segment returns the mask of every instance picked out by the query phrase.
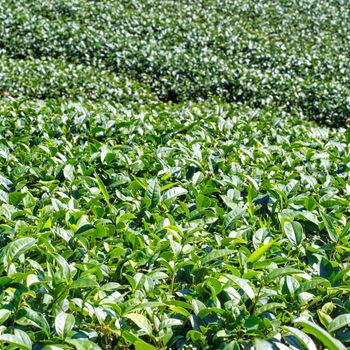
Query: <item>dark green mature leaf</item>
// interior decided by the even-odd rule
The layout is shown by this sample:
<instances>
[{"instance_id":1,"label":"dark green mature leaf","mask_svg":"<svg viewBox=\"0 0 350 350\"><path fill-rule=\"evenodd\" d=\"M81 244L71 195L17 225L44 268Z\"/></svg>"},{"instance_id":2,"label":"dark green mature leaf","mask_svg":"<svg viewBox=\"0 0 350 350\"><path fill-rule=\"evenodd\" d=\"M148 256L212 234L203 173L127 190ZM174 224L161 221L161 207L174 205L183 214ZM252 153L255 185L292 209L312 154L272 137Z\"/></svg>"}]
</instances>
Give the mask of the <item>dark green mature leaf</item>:
<instances>
[{"instance_id":1,"label":"dark green mature leaf","mask_svg":"<svg viewBox=\"0 0 350 350\"><path fill-rule=\"evenodd\" d=\"M50 333L50 327L45 317L42 313L35 311L27 307L24 307L25 313L24 317L20 317L22 318L16 320L16 323L23 326L33 326L43 330L46 334L48 337Z\"/></svg>"},{"instance_id":2,"label":"dark green mature leaf","mask_svg":"<svg viewBox=\"0 0 350 350\"><path fill-rule=\"evenodd\" d=\"M284 225L284 231L288 239L291 243L293 245L299 246L302 241L303 235L303 230L302 225L298 222L285 222Z\"/></svg>"},{"instance_id":3,"label":"dark green mature leaf","mask_svg":"<svg viewBox=\"0 0 350 350\"><path fill-rule=\"evenodd\" d=\"M153 208L159 203L160 199L160 187L158 182L157 179L152 179L149 183L149 184L145 192L145 198L147 198L150 202L149 208Z\"/></svg>"},{"instance_id":4,"label":"dark green mature leaf","mask_svg":"<svg viewBox=\"0 0 350 350\"><path fill-rule=\"evenodd\" d=\"M32 343L30 337L23 331L19 329L15 329L13 334L1 334L0 337L0 342L6 343L17 348L25 350L31 350L32 348Z\"/></svg>"},{"instance_id":5,"label":"dark green mature leaf","mask_svg":"<svg viewBox=\"0 0 350 350\"><path fill-rule=\"evenodd\" d=\"M269 303L260 307L256 310L255 315L259 315L264 313L268 311L270 311L281 308L285 308L285 304L279 303Z\"/></svg>"},{"instance_id":6,"label":"dark green mature leaf","mask_svg":"<svg viewBox=\"0 0 350 350\"><path fill-rule=\"evenodd\" d=\"M26 253L28 251L34 246L36 245L36 239L29 237L27 238L20 238L6 245L6 247L2 249L1 253L1 257L3 264L5 267L9 266L12 262L13 261L21 255Z\"/></svg>"},{"instance_id":7,"label":"dark green mature leaf","mask_svg":"<svg viewBox=\"0 0 350 350\"><path fill-rule=\"evenodd\" d=\"M55 328L56 332L61 339L65 339L74 326L75 322L75 319L73 315L62 312L56 316L55 321Z\"/></svg>"},{"instance_id":8,"label":"dark green mature leaf","mask_svg":"<svg viewBox=\"0 0 350 350\"><path fill-rule=\"evenodd\" d=\"M55 254L54 257L59 266L64 280L67 282L71 280L71 271L70 267L68 263L62 256Z\"/></svg>"},{"instance_id":9,"label":"dark green mature leaf","mask_svg":"<svg viewBox=\"0 0 350 350\"><path fill-rule=\"evenodd\" d=\"M0 312L0 325L4 323L10 316L11 315L11 311L6 309L1 309Z\"/></svg>"},{"instance_id":10,"label":"dark green mature leaf","mask_svg":"<svg viewBox=\"0 0 350 350\"><path fill-rule=\"evenodd\" d=\"M19 204L26 195L25 193L16 192L12 192L10 193L9 194L9 202L13 205L15 206Z\"/></svg>"},{"instance_id":11,"label":"dark green mature leaf","mask_svg":"<svg viewBox=\"0 0 350 350\"><path fill-rule=\"evenodd\" d=\"M317 348L313 340L307 334L296 328L288 326L284 326L283 329L287 331L290 334L297 338L305 350L317 350Z\"/></svg>"},{"instance_id":12,"label":"dark green mature leaf","mask_svg":"<svg viewBox=\"0 0 350 350\"><path fill-rule=\"evenodd\" d=\"M162 195L162 199L165 200L171 200L176 198L177 197L187 194L188 191L185 188L181 187L174 187L168 190Z\"/></svg>"},{"instance_id":13,"label":"dark green mature leaf","mask_svg":"<svg viewBox=\"0 0 350 350\"><path fill-rule=\"evenodd\" d=\"M237 209L239 210L234 210L228 213L224 218L223 224L223 228L224 230L228 230L232 228L234 223L241 217L244 212L244 210L242 209Z\"/></svg>"},{"instance_id":14,"label":"dark green mature leaf","mask_svg":"<svg viewBox=\"0 0 350 350\"><path fill-rule=\"evenodd\" d=\"M255 293L253 289L250 285L248 280L232 275L225 274L225 275L228 279L232 281L241 288L244 292L250 299L254 299L255 297Z\"/></svg>"},{"instance_id":15,"label":"dark green mature leaf","mask_svg":"<svg viewBox=\"0 0 350 350\"><path fill-rule=\"evenodd\" d=\"M297 324L301 326L302 326L304 331L315 336L318 339L330 350L345 350L346 348L341 342L334 338L325 330L313 322L310 321L302 318L299 318L293 321Z\"/></svg>"},{"instance_id":16,"label":"dark green mature leaf","mask_svg":"<svg viewBox=\"0 0 350 350\"><path fill-rule=\"evenodd\" d=\"M328 234L330 238L333 242L338 242L339 238L338 234L334 225L328 215L321 212L320 214L322 218L324 224Z\"/></svg>"},{"instance_id":17,"label":"dark green mature leaf","mask_svg":"<svg viewBox=\"0 0 350 350\"><path fill-rule=\"evenodd\" d=\"M334 332L344 327L349 327L350 325L350 314L343 314L338 316L329 323L328 327L328 331L330 332Z\"/></svg>"}]
</instances>

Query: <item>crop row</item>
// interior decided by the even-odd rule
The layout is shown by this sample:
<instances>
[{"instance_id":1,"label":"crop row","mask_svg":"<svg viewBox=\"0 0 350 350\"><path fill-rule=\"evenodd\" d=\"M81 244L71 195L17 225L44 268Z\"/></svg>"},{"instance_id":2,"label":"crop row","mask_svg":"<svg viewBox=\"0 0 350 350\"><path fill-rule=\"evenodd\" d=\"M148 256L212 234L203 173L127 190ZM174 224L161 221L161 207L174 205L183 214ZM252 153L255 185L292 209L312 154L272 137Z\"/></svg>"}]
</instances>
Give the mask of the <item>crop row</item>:
<instances>
[{"instance_id":1,"label":"crop row","mask_svg":"<svg viewBox=\"0 0 350 350\"><path fill-rule=\"evenodd\" d=\"M44 59L51 58L81 65L91 66L146 84L160 99L168 101L195 100L215 97L227 102L241 102L253 108L278 108L297 117L303 117L334 125L343 125L349 116L350 95L349 84L350 7L348 1L312 1L308 0L288 1L257 1L202 0L193 2L163 0L161 5L153 0L141 1L55 1L47 0L34 3L27 0L1 0L0 5L0 53L18 59Z\"/></svg>"}]
</instances>

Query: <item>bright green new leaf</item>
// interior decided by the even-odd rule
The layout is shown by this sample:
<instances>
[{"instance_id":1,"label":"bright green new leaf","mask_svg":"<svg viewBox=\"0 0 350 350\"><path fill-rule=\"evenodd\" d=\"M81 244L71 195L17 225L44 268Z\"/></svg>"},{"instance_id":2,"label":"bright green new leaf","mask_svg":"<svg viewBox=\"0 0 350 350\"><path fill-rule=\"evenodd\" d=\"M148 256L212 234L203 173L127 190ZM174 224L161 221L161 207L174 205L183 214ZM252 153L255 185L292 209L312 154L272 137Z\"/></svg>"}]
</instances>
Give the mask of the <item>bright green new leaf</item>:
<instances>
[{"instance_id":1,"label":"bright green new leaf","mask_svg":"<svg viewBox=\"0 0 350 350\"><path fill-rule=\"evenodd\" d=\"M99 284L95 281L89 278L81 278L77 280L76 280L72 283L70 287L71 289L75 289L94 288L98 288L99 286Z\"/></svg>"},{"instance_id":2,"label":"bright green new leaf","mask_svg":"<svg viewBox=\"0 0 350 350\"><path fill-rule=\"evenodd\" d=\"M259 260L270 248L274 245L275 241L270 241L270 242L262 246L257 249L248 257L247 262L248 263L253 263Z\"/></svg>"},{"instance_id":3,"label":"bright green new leaf","mask_svg":"<svg viewBox=\"0 0 350 350\"><path fill-rule=\"evenodd\" d=\"M70 344L74 346L76 350L101 350L101 347L100 347L94 342L88 339L84 338L67 338L65 341Z\"/></svg>"},{"instance_id":4,"label":"bright green new leaf","mask_svg":"<svg viewBox=\"0 0 350 350\"><path fill-rule=\"evenodd\" d=\"M145 342L141 340L137 340L134 344L135 348L135 350L156 350L157 348L152 345Z\"/></svg>"},{"instance_id":5,"label":"bright green new leaf","mask_svg":"<svg viewBox=\"0 0 350 350\"><path fill-rule=\"evenodd\" d=\"M95 176L95 180L98 186L98 187L102 194L105 200L108 205L110 204L110 198L107 189L99 175L96 173L93 175Z\"/></svg>"}]
</instances>

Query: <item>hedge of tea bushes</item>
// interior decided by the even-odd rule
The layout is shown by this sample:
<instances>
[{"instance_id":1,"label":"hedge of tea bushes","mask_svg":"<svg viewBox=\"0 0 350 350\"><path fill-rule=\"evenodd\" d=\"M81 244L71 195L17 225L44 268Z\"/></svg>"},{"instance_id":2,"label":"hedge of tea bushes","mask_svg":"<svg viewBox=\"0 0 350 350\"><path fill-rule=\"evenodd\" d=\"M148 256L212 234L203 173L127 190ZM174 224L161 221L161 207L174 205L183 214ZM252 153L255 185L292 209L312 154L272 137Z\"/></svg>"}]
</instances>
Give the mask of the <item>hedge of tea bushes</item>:
<instances>
[{"instance_id":1,"label":"hedge of tea bushes","mask_svg":"<svg viewBox=\"0 0 350 350\"><path fill-rule=\"evenodd\" d=\"M104 99L112 99L116 102L120 102L125 104L132 103L137 103L141 104L157 99L155 95L151 93L149 88L140 83L125 76L121 77L104 69L100 69L90 66L62 61L58 59L32 59L30 58L21 60L2 56L4 57L0 58L0 90L4 97L11 97L15 98L23 96L35 99L48 99L57 98L76 99L77 97L88 98L93 100Z\"/></svg>"},{"instance_id":2,"label":"hedge of tea bushes","mask_svg":"<svg viewBox=\"0 0 350 350\"><path fill-rule=\"evenodd\" d=\"M236 1L203 0L191 2L185 1L85 1L47 1L33 2L28 0L12 1L2 0L0 4L0 49L2 53L16 59L38 58L44 59L50 58L104 70L121 78L135 80L146 85L161 99L166 101L197 100L215 97L227 102L241 102L253 108L277 108L295 116L338 126L344 124L349 116L349 80L350 4L345 1ZM82 92L77 87L76 96Z\"/></svg>"},{"instance_id":3,"label":"hedge of tea bushes","mask_svg":"<svg viewBox=\"0 0 350 350\"><path fill-rule=\"evenodd\" d=\"M349 327L350 313L349 285L350 189L348 182L350 171L350 135L345 129L333 130L315 125L275 112L212 102L175 104L158 102L128 106L108 101L46 99L39 101L7 98L0 100L0 343L5 349L45 350L68 349L238 349L318 349L345 350L350 343Z\"/></svg>"}]
</instances>

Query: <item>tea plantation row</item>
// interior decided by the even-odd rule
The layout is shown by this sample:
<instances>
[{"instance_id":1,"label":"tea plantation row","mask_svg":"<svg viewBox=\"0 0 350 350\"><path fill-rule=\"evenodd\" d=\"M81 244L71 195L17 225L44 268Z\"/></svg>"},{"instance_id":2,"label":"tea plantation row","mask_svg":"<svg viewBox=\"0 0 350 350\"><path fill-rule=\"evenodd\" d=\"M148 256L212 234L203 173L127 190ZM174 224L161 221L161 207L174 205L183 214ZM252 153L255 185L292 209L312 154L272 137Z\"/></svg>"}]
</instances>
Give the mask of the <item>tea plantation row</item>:
<instances>
[{"instance_id":1,"label":"tea plantation row","mask_svg":"<svg viewBox=\"0 0 350 350\"><path fill-rule=\"evenodd\" d=\"M304 0L287 1L281 0L275 1L217 0L181 1L167 0L160 3L153 0L127 1L48 0L37 2L26 0L0 0L0 52L3 56L18 59L21 67L32 65L39 67L27 72L33 74L33 82L27 86L16 87L17 70L6 72L8 63L1 63L0 68L10 77L2 84L1 89L25 94L34 90L38 70L46 66L48 60L63 61L77 64L77 75L92 69L113 72L123 79L132 79L145 84L162 100L168 101L199 100L214 96L227 102L241 102L253 108L278 108L299 117L306 117L320 122L339 126L344 124L350 115L349 65L350 45L350 5L348 1ZM114 96L114 89L110 89L110 95ZM53 82L51 90L58 86ZM43 68L42 75L47 71Z\"/></svg>"}]
</instances>

